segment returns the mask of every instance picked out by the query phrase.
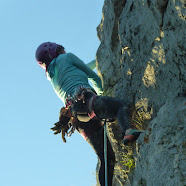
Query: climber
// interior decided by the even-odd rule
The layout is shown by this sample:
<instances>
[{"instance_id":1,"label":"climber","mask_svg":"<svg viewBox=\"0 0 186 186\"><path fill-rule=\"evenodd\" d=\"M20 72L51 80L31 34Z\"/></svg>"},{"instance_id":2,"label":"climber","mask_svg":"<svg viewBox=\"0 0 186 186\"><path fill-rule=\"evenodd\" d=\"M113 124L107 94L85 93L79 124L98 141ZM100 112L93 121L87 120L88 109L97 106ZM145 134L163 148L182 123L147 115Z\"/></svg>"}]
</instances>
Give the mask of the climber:
<instances>
[{"instance_id":1,"label":"climber","mask_svg":"<svg viewBox=\"0 0 186 186\"><path fill-rule=\"evenodd\" d=\"M36 51L36 59L39 65L44 69L45 69L48 80L50 81L56 93L66 106L67 107L71 107L71 109L73 116L82 122L87 122L91 119L99 118L100 120L105 119L117 119L119 125L124 136L124 145L127 145L131 142L135 141L140 135L141 131L135 129L131 126L130 121L131 116L130 115L129 106L125 104L120 100L111 97L101 96L102 92L102 86L100 77L91 69L95 68L95 60L86 65L78 57L71 53L66 53L64 47L55 43L45 42L38 47ZM89 79L92 82L93 88L88 82Z\"/></svg>"},{"instance_id":2,"label":"climber","mask_svg":"<svg viewBox=\"0 0 186 186\"><path fill-rule=\"evenodd\" d=\"M66 142L65 135L70 136L74 131L75 130L79 132L82 136L91 146L97 155L98 157L98 161L96 169L96 173L97 185L105 186L105 176L104 155L104 131L103 126L101 120L97 119L92 119L86 122L81 122L76 118L72 115L70 107L68 108L64 107L60 109L59 120L52 129L52 130L56 132L53 134L57 134L61 133L63 141ZM112 186L112 182L114 170L115 160L115 155L108 139L107 137L107 157L108 163L107 161L108 171L108 186Z\"/></svg>"}]
</instances>

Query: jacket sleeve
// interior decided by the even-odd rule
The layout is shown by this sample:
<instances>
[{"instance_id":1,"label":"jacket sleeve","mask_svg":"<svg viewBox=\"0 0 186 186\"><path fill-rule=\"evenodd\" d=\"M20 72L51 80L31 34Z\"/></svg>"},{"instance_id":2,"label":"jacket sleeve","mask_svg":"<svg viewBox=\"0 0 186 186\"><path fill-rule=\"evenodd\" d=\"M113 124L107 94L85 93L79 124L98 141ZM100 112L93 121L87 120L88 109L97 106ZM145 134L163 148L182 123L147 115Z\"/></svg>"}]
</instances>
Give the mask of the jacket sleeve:
<instances>
[{"instance_id":1,"label":"jacket sleeve","mask_svg":"<svg viewBox=\"0 0 186 186\"><path fill-rule=\"evenodd\" d=\"M93 70L96 68L96 60L94 60L92 61L87 64L86 65Z\"/></svg>"},{"instance_id":2,"label":"jacket sleeve","mask_svg":"<svg viewBox=\"0 0 186 186\"><path fill-rule=\"evenodd\" d=\"M95 67L95 60L90 62L88 66L86 64L76 56L75 55L71 53L71 58L73 62L73 65L80 69L81 70L85 73L87 74L88 78L91 82L93 87L99 96L100 95L103 93L102 87L102 83L100 77L90 68L87 66L94 67L95 69L94 65Z\"/></svg>"}]
</instances>

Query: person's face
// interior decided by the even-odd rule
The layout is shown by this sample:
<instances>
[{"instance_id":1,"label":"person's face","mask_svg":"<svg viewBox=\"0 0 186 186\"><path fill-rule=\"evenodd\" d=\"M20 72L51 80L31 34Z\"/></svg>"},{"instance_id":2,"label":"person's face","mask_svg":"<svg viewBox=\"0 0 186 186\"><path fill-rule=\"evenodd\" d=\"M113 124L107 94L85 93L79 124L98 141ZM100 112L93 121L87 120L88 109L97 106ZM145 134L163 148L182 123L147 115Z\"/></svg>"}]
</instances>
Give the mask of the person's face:
<instances>
[{"instance_id":1,"label":"person's face","mask_svg":"<svg viewBox=\"0 0 186 186\"><path fill-rule=\"evenodd\" d=\"M66 50L62 50L58 53L63 54L67 53L64 51Z\"/></svg>"},{"instance_id":2,"label":"person's face","mask_svg":"<svg viewBox=\"0 0 186 186\"><path fill-rule=\"evenodd\" d=\"M46 70L46 64L44 63L40 63L39 66L45 70Z\"/></svg>"}]
</instances>

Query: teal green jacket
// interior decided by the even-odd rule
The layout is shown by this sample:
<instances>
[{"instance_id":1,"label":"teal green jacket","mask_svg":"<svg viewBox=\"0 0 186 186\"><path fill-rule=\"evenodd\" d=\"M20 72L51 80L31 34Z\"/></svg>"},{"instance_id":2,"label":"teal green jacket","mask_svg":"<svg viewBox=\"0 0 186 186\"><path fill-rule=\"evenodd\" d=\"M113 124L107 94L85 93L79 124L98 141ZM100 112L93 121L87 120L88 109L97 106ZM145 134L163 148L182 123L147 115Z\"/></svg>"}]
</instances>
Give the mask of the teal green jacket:
<instances>
[{"instance_id":1,"label":"teal green jacket","mask_svg":"<svg viewBox=\"0 0 186 186\"><path fill-rule=\"evenodd\" d=\"M84 85L86 88L90 88L97 92L98 96L102 94L102 85L101 80L99 77L93 70L96 66L95 64L95 60L87 64L87 65L76 56L74 54L70 53L65 53L67 54L60 54L57 58L53 59L49 66L48 67L47 72L46 72L48 80L52 82L51 83L55 91L58 96L64 103L65 105L66 101L66 98L69 94L72 95L74 94L76 88L80 86L80 85ZM93 88L89 84L88 80L90 80L92 84Z\"/></svg>"}]
</instances>

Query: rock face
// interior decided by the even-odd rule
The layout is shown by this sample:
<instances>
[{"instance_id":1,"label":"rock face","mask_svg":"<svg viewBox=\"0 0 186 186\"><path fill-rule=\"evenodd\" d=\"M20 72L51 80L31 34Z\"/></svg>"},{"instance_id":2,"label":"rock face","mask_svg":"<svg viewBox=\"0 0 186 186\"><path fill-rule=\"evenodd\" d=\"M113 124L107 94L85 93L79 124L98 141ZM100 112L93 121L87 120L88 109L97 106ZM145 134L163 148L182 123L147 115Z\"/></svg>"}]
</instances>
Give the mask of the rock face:
<instances>
[{"instance_id":1,"label":"rock face","mask_svg":"<svg viewBox=\"0 0 186 186\"><path fill-rule=\"evenodd\" d=\"M146 130L133 147L124 147L121 142L120 130L117 125L112 123L108 125L109 137L115 151L118 163L115 169L115 179L113 185L132 185L136 186L143 185L151 186L164 185L170 186L175 185L181 186L186 184L186 148L186 86L186 31L185 10L186 2L181 0L105 0L103 8L103 15L102 20L97 29L99 38L101 43L97 52L97 63L98 73L102 79L105 95L119 97L128 102L134 107L132 124L141 129Z\"/></svg>"},{"instance_id":2,"label":"rock face","mask_svg":"<svg viewBox=\"0 0 186 186\"><path fill-rule=\"evenodd\" d=\"M149 185L160 186L158 185L167 186L172 186L179 185L177 186L185 185L186 173L186 142L185 138L186 128L184 125L186 125L186 99L182 97L170 99L161 107L156 117L149 123L148 128L148 132L145 133L146 140L144 140L144 136L138 140L138 152L134 155L136 159L136 167L133 172L133 176L130 180L127 185L136 185L134 186L143 185Z\"/></svg>"}]
</instances>

